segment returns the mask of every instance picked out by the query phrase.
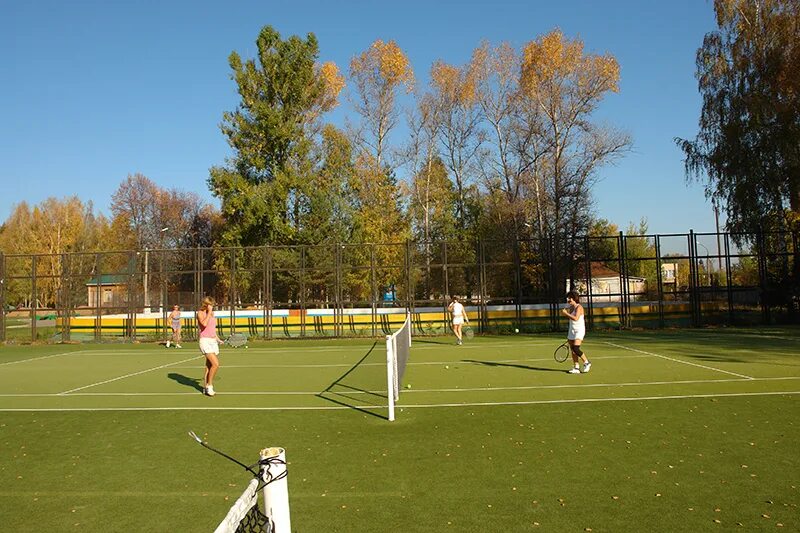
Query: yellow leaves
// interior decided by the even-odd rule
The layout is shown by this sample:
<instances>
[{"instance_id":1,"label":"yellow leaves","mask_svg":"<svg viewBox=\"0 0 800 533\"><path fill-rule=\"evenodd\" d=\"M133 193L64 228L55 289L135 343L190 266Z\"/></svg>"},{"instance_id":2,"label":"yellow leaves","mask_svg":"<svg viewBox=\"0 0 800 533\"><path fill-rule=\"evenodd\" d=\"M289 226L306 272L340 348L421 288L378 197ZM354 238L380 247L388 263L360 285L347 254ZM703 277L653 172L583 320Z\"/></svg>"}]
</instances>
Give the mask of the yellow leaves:
<instances>
[{"instance_id":1,"label":"yellow leaves","mask_svg":"<svg viewBox=\"0 0 800 533\"><path fill-rule=\"evenodd\" d=\"M377 82L382 82L391 87L404 85L409 93L413 89L414 81L414 74L407 56L393 40L386 42L378 39L365 51L351 60L351 71L354 76L364 76L371 77Z\"/></svg>"},{"instance_id":2,"label":"yellow leaves","mask_svg":"<svg viewBox=\"0 0 800 533\"><path fill-rule=\"evenodd\" d=\"M324 109L330 109L334 107L338 104L338 97L345 85L345 80L343 75L341 75L338 66L333 62L325 62L319 68L318 74L323 86L323 103L322 105Z\"/></svg>"},{"instance_id":3,"label":"yellow leaves","mask_svg":"<svg viewBox=\"0 0 800 533\"><path fill-rule=\"evenodd\" d=\"M539 97L550 92L561 90L565 87L571 87L580 94L601 94L606 91L617 92L620 73L619 64L611 54L599 55L584 53L584 43L579 39L568 39L557 29L527 44L523 49L521 87L526 94L533 97Z\"/></svg>"},{"instance_id":4,"label":"yellow leaves","mask_svg":"<svg viewBox=\"0 0 800 533\"><path fill-rule=\"evenodd\" d=\"M467 105L474 103L477 98L477 82L474 69L468 67L460 68L437 60L431 68L431 83L434 89L439 92L446 101Z\"/></svg>"}]
</instances>

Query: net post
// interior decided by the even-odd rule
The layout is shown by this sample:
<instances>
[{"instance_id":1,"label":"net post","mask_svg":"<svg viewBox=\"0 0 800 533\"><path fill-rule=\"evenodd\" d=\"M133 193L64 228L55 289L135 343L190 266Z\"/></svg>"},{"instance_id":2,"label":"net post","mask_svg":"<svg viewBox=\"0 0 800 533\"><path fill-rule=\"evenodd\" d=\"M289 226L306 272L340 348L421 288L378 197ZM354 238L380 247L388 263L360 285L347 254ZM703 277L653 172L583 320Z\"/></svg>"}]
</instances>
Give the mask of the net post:
<instances>
[{"instance_id":1,"label":"net post","mask_svg":"<svg viewBox=\"0 0 800 533\"><path fill-rule=\"evenodd\" d=\"M271 447L261 450L260 455L261 461L266 462L262 475L267 481L272 480L263 487L265 514L274 524L274 533L291 533L290 514L288 492L288 485L287 466L284 448Z\"/></svg>"},{"instance_id":2,"label":"net post","mask_svg":"<svg viewBox=\"0 0 800 533\"><path fill-rule=\"evenodd\" d=\"M386 335L386 342L387 364L387 387L388 409L388 421L395 421L395 366L394 362L395 358L395 348L392 336Z\"/></svg>"}]
</instances>

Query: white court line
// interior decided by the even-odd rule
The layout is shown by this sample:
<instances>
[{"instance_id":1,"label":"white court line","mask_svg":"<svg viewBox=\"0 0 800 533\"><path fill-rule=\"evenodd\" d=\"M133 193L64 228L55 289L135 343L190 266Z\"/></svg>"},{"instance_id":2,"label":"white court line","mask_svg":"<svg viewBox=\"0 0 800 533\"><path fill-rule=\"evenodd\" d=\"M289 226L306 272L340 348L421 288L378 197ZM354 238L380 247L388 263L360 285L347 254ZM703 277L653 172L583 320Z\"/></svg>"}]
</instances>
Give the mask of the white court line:
<instances>
[{"instance_id":1,"label":"white court line","mask_svg":"<svg viewBox=\"0 0 800 533\"><path fill-rule=\"evenodd\" d=\"M783 381L800 380L800 376L785 376L783 377L753 378L737 378L706 380L687 380L665 381L609 383L542 385L499 387L461 388L420 389L403 389L403 395L418 393L485 392L561 389L605 388L645 386L732 383L770 381ZM193 392L99 392L71 393L70 397L115 397L138 396L190 396L199 394L199 391ZM315 396L329 391L224 391L225 396L288 396L292 395L307 396ZM0 394L0 398L57 397L63 397L64 393L8 393ZM381 391L351 391L347 394L373 394Z\"/></svg>"},{"instance_id":2,"label":"white court line","mask_svg":"<svg viewBox=\"0 0 800 533\"><path fill-rule=\"evenodd\" d=\"M74 392L120 380L157 370L203 357L202 355L170 363L129 374L110 379L84 386L68 390L57 394L60 396L67 395Z\"/></svg>"},{"instance_id":3,"label":"white court line","mask_svg":"<svg viewBox=\"0 0 800 533\"><path fill-rule=\"evenodd\" d=\"M244 356L261 355L271 355L321 352L326 353L337 352L346 353L359 352L370 345L356 345L349 347L303 347L275 349L265 346L251 347L247 349L240 348L236 349L227 347L223 343L221 355L226 356L237 354ZM80 351L83 352L100 355L161 355L168 350L173 352L173 348L167 349L158 345L148 346L140 350L116 350L101 348ZM515 347L527 348L537 346L557 346L557 342L526 343L520 342L518 343L501 343L467 344L458 347L459 352L466 349L483 349ZM446 346L456 347L455 343L423 343L418 341L412 345L414 350L422 350L439 349ZM381 346L385 345L385 339L379 339L374 351L386 350ZM198 346L187 343L190 348L181 348L188 352L194 349L199 352Z\"/></svg>"},{"instance_id":4,"label":"white court line","mask_svg":"<svg viewBox=\"0 0 800 533\"><path fill-rule=\"evenodd\" d=\"M716 394L708 394L632 397L571 399L541 400L536 400L513 402L481 402L459 403L425 404L412 405L402 404L396 405L397 408L420 409L449 407L516 406L548 404L595 403L630 401L644 401L685 399L774 396L799 395L800 391L785 392L724 393ZM0 409L0 412L108 412L123 411L320 411L366 409L379 409L386 406L378 406L371 404L348 406L321 406L255 407L132 407L110 408L18 408Z\"/></svg>"},{"instance_id":5,"label":"white court line","mask_svg":"<svg viewBox=\"0 0 800 533\"><path fill-rule=\"evenodd\" d=\"M619 348L639 353L661 358L675 362L698 367L739 377L747 379L754 379L753 377L700 364L682 360L654 353L632 348L606 341L601 341L605 344Z\"/></svg>"},{"instance_id":6,"label":"white court line","mask_svg":"<svg viewBox=\"0 0 800 533\"><path fill-rule=\"evenodd\" d=\"M466 364L471 365L482 364L491 366L495 364L499 365L511 363L540 362L554 361L552 357L539 358L515 359L481 361L473 360L460 360L429 361L417 362L409 361L406 366L427 366L436 365L440 366L447 365ZM333 368L350 367L355 366L351 363L344 363L342 364L302 364L288 365L266 364L245 365L225 364L221 366L227 369L236 368L236 369L249 368ZM624 356L595 356L591 360L627 359L651 357L645 353L640 355ZM361 363L358 367L375 366L386 367L386 362L380 363ZM185 367L175 367L181 369L192 368L196 368L187 366Z\"/></svg>"},{"instance_id":7,"label":"white court line","mask_svg":"<svg viewBox=\"0 0 800 533\"><path fill-rule=\"evenodd\" d=\"M65 352L44 356L20 360L1 363L0 362L0 366L10 365L40 360L57 357L68 355L76 354L91 351L89 350L74 350L76 351Z\"/></svg>"}]
</instances>

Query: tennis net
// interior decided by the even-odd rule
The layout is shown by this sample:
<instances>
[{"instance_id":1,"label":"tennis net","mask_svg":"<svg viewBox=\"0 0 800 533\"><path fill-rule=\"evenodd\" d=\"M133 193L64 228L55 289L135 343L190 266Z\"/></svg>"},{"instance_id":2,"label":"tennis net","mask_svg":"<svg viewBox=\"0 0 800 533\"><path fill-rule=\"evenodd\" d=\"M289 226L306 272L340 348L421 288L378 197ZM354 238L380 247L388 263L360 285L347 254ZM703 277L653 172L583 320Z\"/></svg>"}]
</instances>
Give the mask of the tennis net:
<instances>
[{"instance_id":1,"label":"tennis net","mask_svg":"<svg viewBox=\"0 0 800 533\"><path fill-rule=\"evenodd\" d=\"M215 533L272 533L273 529L272 524L268 517L259 509L258 500L259 487L260 483L259 479L252 479L244 492L231 507L227 515L215 530Z\"/></svg>"},{"instance_id":2,"label":"tennis net","mask_svg":"<svg viewBox=\"0 0 800 533\"><path fill-rule=\"evenodd\" d=\"M226 516L216 529L214 533L290 533L291 529L288 498L288 491L285 452L283 448L267 448L261 451L258 476L250 481L243 493L231 507ZM259 508L259 493L262 493L264 502L263 511ZM251 471L251 467L246 467Z\"/></svg>"},{"instance_id":3,"label":"tennis net","mask_svg":"<svg viewBox=\"0 0 800 533\"><path fill-rule=\"evenodd\" d=\"M391 335L386 337L388 402L388 417L391 422L395 419L395 404L398 400L403 377L410 353L411 341L411 334L412 326L410 313L408 313L406 319L400 329Z\"/></svg>"}]
</instances>

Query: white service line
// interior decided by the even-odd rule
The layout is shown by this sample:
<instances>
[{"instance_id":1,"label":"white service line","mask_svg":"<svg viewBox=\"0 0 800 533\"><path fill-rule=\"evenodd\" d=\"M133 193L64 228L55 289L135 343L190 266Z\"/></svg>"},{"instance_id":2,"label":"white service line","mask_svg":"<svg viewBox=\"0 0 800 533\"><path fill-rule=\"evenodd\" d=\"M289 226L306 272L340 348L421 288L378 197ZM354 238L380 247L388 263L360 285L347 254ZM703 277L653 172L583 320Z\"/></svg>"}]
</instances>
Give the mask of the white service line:
<instances>
[{"instance_id":1,"label":"white service line","mask_svg":"<svg viewBox=\"0 0 800 533\"><path fill-rule=\"evenodd\" d=\"M480 402L439 404L398 405L395 407L412 409L415 408L458 407L487 406L503 406L549 404L582 403L592 403L626 401L644 401L678 399L712 398L729 397L767 396L784 395L799 395L800 391L793 391L789 392L764 392L742 393L699 394L687 395L654 396L634 397L569 399L541 400L536 400L513 402Z\"/></svg>"},{"instance_id":2,"label":"white service line","mask_svg":"<svg viewBox=\"0 0 800 533\"><path fill-rule=\"evenodd\" d=\"M0 366L10 365L40 360L69 355L87 352L92 350L74 350L76 351L65 352L32 358L21 360L5 362L0 364Z\"/></svg>"},{"instance_id":3,"label":"white service line","mask_svg":"<svg viewBox=\"0 0 800 533\"><path fill-rule=\"evenodd\" d=\"M120 380L139 375L164 368L186 362L203 357L202 354L191 358L151 368L110 379L84 386L72 389L58 393L59 396L67 395L74 392Z\"/></svg>"},{"instance_id":4,"label":"white service line","mask_svg":"<svg viewBox=\"0 0 800 533\"><path fill-rule=\"evenodd\" d=\"M661 358L675 362L698 367L747 379L754 379L753 377L704 365L674 358L655 353L632 348L606 341L601 341L605 344L619 348L639 353Z\"/></svg>"},{"instance_id":5,"label":"white service line","mask_svg":"<svg viewBox=\"0 0 800 533\"><path fill-rule=\"evenodd\" d=\"M553 361L552 357L538 358L516 359L478 361L476 360L461 360L427 361L417 362L409 361L406 366L458 365L456 364L474 365L479 364L490 365L501 365L510 363L543 362ZM235 368L239 369L244 368L329 368L354 367L353 363L346 363L342 364L298 364L292 365L262 364L246 365L226 364L222 366L227 369ZM603 360L624 358L626 359L651 357L645 353L640 355L627 356L595 356L591 360ZM375 366L386 367L386 362L379 363L361 363L359 367ZM196 368L187 366L175 368Z\"/></svg>"},{"instance_id":6,"label":"white service line","mask_svg":"<svg viewBox=\"0 0 800 533\"><path fill-rule=\"evenodd\" d=\"M404 404L396 405L396 408L405 409L448 408L463 407L502 406L513 406L547 404L595 403L629 401L643 401L683 399L774 396L799 395L800 391L790 392L765 392L705 394L661 396L603 398L540 400L536 400L513 402L480 402L406 405ZM0 409L0 412L103 412L128 411L320 411L366 409L379 409L386 406L369 405L339 406L312 406L302 407L298 406L278 407L135 407L109 408L16 408Z\"/></svg>"}]
</instances>

